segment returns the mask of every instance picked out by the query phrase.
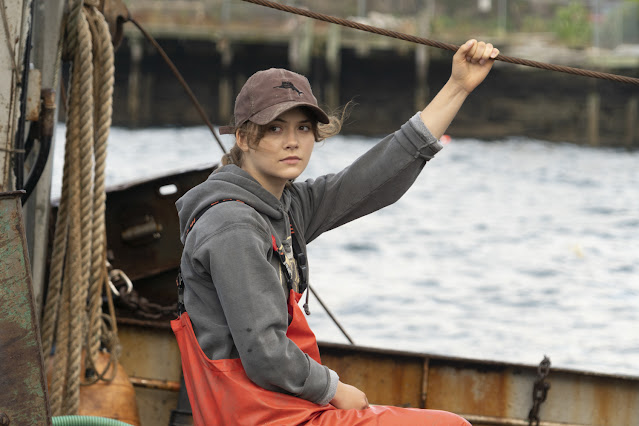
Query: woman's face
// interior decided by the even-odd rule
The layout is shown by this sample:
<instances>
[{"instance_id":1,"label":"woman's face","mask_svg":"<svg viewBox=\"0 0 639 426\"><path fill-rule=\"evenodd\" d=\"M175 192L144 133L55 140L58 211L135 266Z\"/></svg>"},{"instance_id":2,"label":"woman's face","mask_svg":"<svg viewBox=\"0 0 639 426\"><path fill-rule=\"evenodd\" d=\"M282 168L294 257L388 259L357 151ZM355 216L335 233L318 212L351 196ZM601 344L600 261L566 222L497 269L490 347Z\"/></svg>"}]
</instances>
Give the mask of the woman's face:
<instances>
[{"instance_id":1,"label":"woman's face","mask_svg":"<svg viewBox=\"0 0 639 426\"><path fill-rule=\"evenodd\" d=\"M298 177L305 169L310 159L315 141L315 136L313 130L313 122L307 114L301 108L295 108L282 114L265 126L266 131L256 147L249 147L246 136L237 133L237 144L243 152L242 168L246 171L270 192L279 199L287 182Z\"/></svg>"}]
</instances>

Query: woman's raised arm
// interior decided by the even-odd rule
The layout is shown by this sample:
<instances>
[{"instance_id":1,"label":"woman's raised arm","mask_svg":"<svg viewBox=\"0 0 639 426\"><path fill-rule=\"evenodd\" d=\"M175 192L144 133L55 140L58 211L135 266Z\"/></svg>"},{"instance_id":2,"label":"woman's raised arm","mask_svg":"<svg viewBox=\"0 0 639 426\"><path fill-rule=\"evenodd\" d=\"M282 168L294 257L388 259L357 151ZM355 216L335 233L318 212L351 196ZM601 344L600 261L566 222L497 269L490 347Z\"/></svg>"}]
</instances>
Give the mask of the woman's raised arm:
<instances>
[{"instance_id":1,"label":"woman's raised arm","mask_svg":"<svg viewBox=\"0 0 639 426\"><path fill-rule=\"evenodd\" d=\"M443 135L462 105L466 98L487 76L493 65L495 57L499 54L499 50L494 48L492 44L481 42L471 39L459 48L453 58L451 77L441 90L421 113L422 120L431 133L438 139Z\"/></svg>"}]
</instances>

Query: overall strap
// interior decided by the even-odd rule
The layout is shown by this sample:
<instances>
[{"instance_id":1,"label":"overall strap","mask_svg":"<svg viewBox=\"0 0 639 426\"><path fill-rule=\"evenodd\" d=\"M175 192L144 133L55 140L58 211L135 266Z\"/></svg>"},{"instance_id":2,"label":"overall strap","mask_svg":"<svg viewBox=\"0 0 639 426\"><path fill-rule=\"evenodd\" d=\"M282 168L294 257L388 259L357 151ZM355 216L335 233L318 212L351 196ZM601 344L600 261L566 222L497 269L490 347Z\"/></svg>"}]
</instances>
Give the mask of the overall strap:
<instances>
[{"instance_id":1,"label":"overall strap","mask_svg":"<svg viewBox=\"0 0 639 426\"><path fill-rule=\"evenodd\" d=\"M307 287L308 269L306 258L297 239L292 218L289 212L289 220L291 228L291 234L293 241L293 252L295 257L300 277L300 287L301 293ZM286 260L286 256L282 248L278 246L275 236L271 234L273 251L277 254L282 267L282 270L286 280L288 291L293 287L293 274L291 269ZM185 237L186 238L196 223L198 219L212 207L224 202L234 201L242 203L250 207L251 206L241 200L235 199L222 199L209 204L200 210L194 217L186 230ZM176 281L178 295L177 312L179 316L186 311L184 303L184 291L185 285L182 276L180 267L179 266ZM308 308L308 295L304 307L307 315L311 314Z\"/></svg>"},{"instance_id":2,"label":"overall strap","mask_svg":"<svg viewBox=\"0 0 639 426\"><path fill-rule=\"evenodd\" d=\"M310 290L308 282L308 265L306 256L304 252L301 248L300 240L301 236L295 232L295 224L292 216L289 212L289 219L291 230L291 234L293 242L293 250L295 257L296 255L298 269L300 276L300 294L307 290L305 301L303 306L306 316L311 314L309 306L309 296Z\"/></svg>"}]
</instances>

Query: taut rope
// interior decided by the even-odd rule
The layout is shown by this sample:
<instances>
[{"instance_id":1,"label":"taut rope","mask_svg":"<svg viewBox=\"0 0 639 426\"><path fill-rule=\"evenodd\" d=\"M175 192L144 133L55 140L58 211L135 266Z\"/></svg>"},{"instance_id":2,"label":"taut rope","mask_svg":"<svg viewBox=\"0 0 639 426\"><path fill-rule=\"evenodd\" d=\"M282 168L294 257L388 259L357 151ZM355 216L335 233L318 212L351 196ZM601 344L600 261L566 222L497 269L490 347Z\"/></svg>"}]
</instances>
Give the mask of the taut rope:
<instances>
[{"instance_id":1,"label":"taut rope","mask_svg":"<svg viewBox=\"0 0 639 426\"><path fill-rule=\"evenodd\" d=\"M410 35L399 32L384 29L360 23L353 21L298 8L265 0L241 0L243 1L310 18L380 35L438 48L455 52L459 49L459 46ZM608 73L594 71L518 58L500 54L494 59L500 61L520 65L576 75L595 78L631 84L635 85L639 85L639 78L635 78Z\"/></svg>"},{"instance_id":2,"label":"taut rope","mask_svg":"<svg viewBox=\"0 0 639 426\"><path fill-rule=\"evenodd\" d=\"M48 358L55 341L55 353L51 364L50 401L53 416L78 414L79 405L79 391L83 376L82 357L84 353L88 370L95 369L94 362L100 350L101 340L106 340L113 359L119 352L117 336L109 336L109 330L103 330L102 315L102 291L107 278L105 228L105 172L106 146L111 122L114 67L113 50L107 23L97 9L98 3L93 0L71 0L63 52L64 57L72 61L67 110L67 128L62 190L56 224L50 272L50 279L42 326L43 354ZM104 372L95 373L99 380L104 378Z\"/></svg>"}]
</instances>

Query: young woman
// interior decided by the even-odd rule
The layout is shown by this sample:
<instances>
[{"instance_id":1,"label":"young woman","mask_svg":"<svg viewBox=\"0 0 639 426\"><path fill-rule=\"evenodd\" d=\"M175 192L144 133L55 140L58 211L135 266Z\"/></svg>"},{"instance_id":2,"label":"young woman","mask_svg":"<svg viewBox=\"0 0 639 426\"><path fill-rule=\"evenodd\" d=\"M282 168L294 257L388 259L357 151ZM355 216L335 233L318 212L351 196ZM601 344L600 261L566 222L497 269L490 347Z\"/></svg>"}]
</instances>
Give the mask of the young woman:
<instances>
[{"instance_id":1,"label":"young woman","mask_svg":"<svg viewBox=\"0 0 639 426\"><path fill-rule=\"evenodd\" d=\"M184 248L181 264L182 313L172 324L181 352L184 378L197 425L295 425L299 424L390 425L468 425L464 419L448 412L369 405L364 392L339 380L337 373L322 365L316 341L297 303L308 284L306 245L322 233L395 202L410 187L424 166L443 146L438 142L469 93L485 79L499 51L490 44L469 40L454 54L451 78L428 106L340 173L292 184L308 164L315 142L337 133L342 123L319 108L306 77L280 68L261 71L249 78L235 101L235 126L220 129L222 133L235 133L236 145L222 160L223 166L177 201Z\"/></svg>"}]
</instances>

